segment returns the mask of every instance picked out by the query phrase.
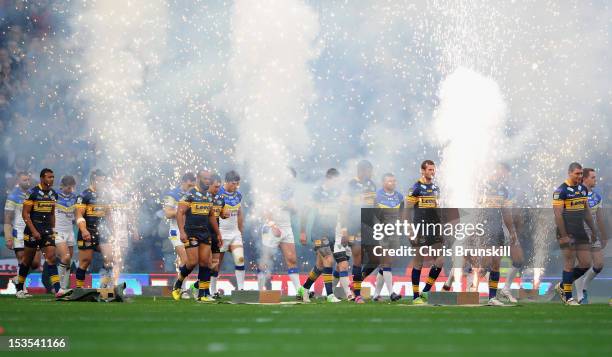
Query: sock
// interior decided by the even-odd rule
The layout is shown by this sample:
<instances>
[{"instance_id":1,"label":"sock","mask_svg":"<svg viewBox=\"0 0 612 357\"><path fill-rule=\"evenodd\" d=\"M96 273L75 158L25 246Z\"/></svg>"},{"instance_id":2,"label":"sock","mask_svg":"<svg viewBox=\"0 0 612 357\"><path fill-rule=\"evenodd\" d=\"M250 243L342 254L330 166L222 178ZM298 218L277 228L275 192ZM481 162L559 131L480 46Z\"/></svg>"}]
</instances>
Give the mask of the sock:
<instances>
[{"instance_id":1,"label":"sock","mask_svg":"<svg viewBox=\"0 0 612 357\"><path fill-rule=\"evenodd\" d=\"M61 288L66 289L68 289L70 285L70 266L60 262L59 267L58 265L58 270L60 277L60 282Z\"/></svg>"},{"instance_id":2,"label":"sock","mask_svg":"<svg viewBox=\"0 0 612 357\"><path fill-rule=\"evenodd\" d=\"M327 295L328 296L332 295L333 293L332 281L333 279L332 275L333 269L332 267L324 267L323 272L323 278Z\"/></svg>"},{"instance_id":3,"label":"sock","mask_svg":"<svg viewBox=\"0 0 612 357\"><path fill-rule=\"evenodd\" d=\"M517 275L520 269L521 268L514 267L514 266L510 268L506 277L506 281L503 289L509 291L510 291L512 283L514 279Z\"/></svg>"},{"instance_id":4,"label":"sock","mask_svg":"<svg viewBox=\"0 0 612 357\"><path fill-rule=\"evenodd\" d=\"M209 296L210 294L210 285L211 271L208 266L199 266L198 277L198 297Z\"/></svg>"},{"instance_id":5,"label":"sock","mask_svg":"<svg viewBox=\"0 0 612 357\"><path fill-rule=\"evenodd\" d=\"M303 287L307 290L311 289L310 288L322 273L322 270L321 270L316 266L312 268L306 281L303 285Z\"/></svg>"},{"instance_id":6,"label":"sock","mask_svg":"<svg viewBox=\"0 0 612 357\"><path fill-rule=\"evenodd\" d=\"M573 297L572 296L572 283L574 275L574 271L569 271L569 272L564 270L562 276L562 287L565 297L566 301Z\"/></svg>"},{"instance_id":7,"label":"sock","mask_svg":"<svg viewBox=\"0 0 612 357\"><path fill-rule=\"evenodd\" d=\"M189 275L192 272L193 268L189 269L186 265L182 265L179 269L179 272L177 280L176 280L174 285L174 289L181 289L183 282Z\"/></svg>"},{"instance_id":8,"label":"sock","mask_svg":"<svg viewBox=\"0 0 612 357\"><path fill-rule=\"evenodd\" d=\"M244 290L245 272L245 267L243 264L242 266L236 265L235 268L235 273L237 285L237 289L240 290Z\"/></svg>"},{"instance_id":9,"label":"sock","mask_svg":"<svg viewBox=\"0 0 612 357\"><path fill-rule=\"evenodd\" d=\"M348 271L341 271L343 272L339 272L339 280L341 288L344 290L346 296L349 296L350 294Z\"/></svg>"},{"instance_id":10,"label":"sock","mask_svg":"<svg viewBox=\"0 0 612 357\"><path fill-rule=\"evenodd\" d=\"M447 279L445 283L444 282L443 290L448 291L449 291L452 285L454 278L454 268L449 270L449 274Z\"/></svg>"},{"instance_id":11,"label":"sock","mask_svg":"<svg viewBox=\"0 0 612 357\"><path fill-rule=\"evenodd\" d=\"M427 278L425 287L424 287L423 291L426 292L430 291L431 287L433 286L441 271L441 268L437 267L438 266L433 265L430 270Z\"/></svg>"},{"instance_id":12,"label":"sock","mask_svg":"<svg viewBox=\"0 0 612 357\"><path fill-rule=\"evenodd\" d=\"M498 283L500 275L499 271L490 271L489 278L489 299L496 297Z\"/></svg>"},{"instance_id":13,"label":"sock","mask_svg":"<svg viewBox=\"0 0 612 357\"><path fill-rule=\"evenodd\" d=\"M389 297L393 292L393 287L392 268L390 267L384 267L383 270L383 279L386 287L389 293Z\"/></svg>"},{"instance_id":14,"label":"sock","mask_svg":"<svg viewBox=\"0 0 612 357\"><path fill-rule=\"evenodd\" d=\"M300 287L299 275L299 271L298 268L289 268L287 272L288 275L293 285L296 290Z\"/></svg>"},{"instance_id":15,"label":"sock","mask_svg":"<svg viewBox=\"0 0 612 357\"><path fill-rule=\"evenodd\" d=\"M214 270L211 272L210 283L210 290L213 295L217 293L217 284L218 276L219 272Z\"/></svg>"},{"instance_id":16,"label":"sock","mask_svg":"<svg viewBox=\"0 0 612 357\"><path fill-rule=\"evenodd\" d=\"M50 280L53 286L53 288L56 294L60 289L60 278L58 274L58 269L56 264L48 264L46 267L48 271L49 277L50 275Z\"/></svg>"},{"instance_id":17,"label":"sock","mask_svg":"<svg viewBox=\"0 0 612 357\"><path fill-rule=\"evenodd\" d=\"M334 288L338 285L339 279L340 276L338 271L334 269L333 272L333 278L332 285Z\"/></svg>"},{"instance_id":18,"label":"sock","mask_svg":"<svg viewBox=\"0 0 612 357\"><path fill-rule=\"evenodd\" d=\"M379 269L376 279L376 283L375 288L374 297L376 297L380 296L381 292L385 282L384 279L383 274L383 270L381 269Z\"/></svg>"},{"instance_id":19,"label":"sock","mask_svg":"<svg viewBox=\"0 0 612 357\"><path fill-rule=\"evenodd\" d=\"M29 270L29 266L28 266L24 264L19 264L18 277L18 282L16 285L16 290L19 291L23 290L24 286Z\"/></svg>"},{"instance_id":20,"label":"sock","mask_svg":"<svg viewBox=\"0 0 612 357\"><path fill-rule=\"evenodd\" d=\"M584 283L583 283L582 287L584 290L588 290L589 283L593 280L596 275L600 273L603 269L604 268L596 268L592 267L583 275L585 276L581 279L584 279Z\"/></svg>"},{"instance_id":21,"label":"sock","mask_svg":"<svg viewBox=\"0 0 612 357\"><path fill-rule=\"evenodd\" d=\"M83 288L86 275L86 270L82 269L80 268L81 267L77 268L75 275L76 281L76 287L79 288Z\"/></svg>"},{"instance_id":22,"label":"sock","mask_svg":"<svg viewBox=\"0 0 612 357\"><path fill-rule=\"evenodd\" d=\"M419 297L419 288L420 280L421 270L413 267L412 272L412 283L413 295L413 299L415 299Z\"/></svg>"},{"instance_id":23,"label":"sock","mask_svg":"<svg viewBox=\"0 0 612 357\"><path fill-rule=\"evenodd\" d=\"M353 288L355 296L360 296L362 280L363 280L362 271L361 266L359 266L353 265L352 269L353 279Z\"/></svg>"}]
</instances>

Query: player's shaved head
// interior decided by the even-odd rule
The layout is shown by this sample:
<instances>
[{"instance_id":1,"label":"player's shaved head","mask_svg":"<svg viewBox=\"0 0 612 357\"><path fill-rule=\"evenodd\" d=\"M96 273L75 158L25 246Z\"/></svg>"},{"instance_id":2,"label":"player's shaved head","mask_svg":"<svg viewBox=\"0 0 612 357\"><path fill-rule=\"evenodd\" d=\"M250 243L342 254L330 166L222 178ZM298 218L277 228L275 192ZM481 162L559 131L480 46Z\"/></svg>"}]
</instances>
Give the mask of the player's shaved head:
<instances>
[{"instance_id":1,"label":"player's shaved head","mask_svg":"<svg viewBox=\"0 0 612 357\"><path fill-rule=\"evenodd\" d=\"M582 169L582 165L580 163L576 162L572 162L569 166L568 168L568 172L570 173L578 169Z\"/></svg>"},{"instance_id":2,"label":"player's shaved head","mask_svg":"<svg viewBox=\"0 0 612 357\"><path fill-rule=\"evenodd\" d=\"M575 185L581 182L582 182L583 174L583 170L582 165L576 162L574 162L569 165L568 170L568 176L571 182Z\"/></svg>"}]
</instances>

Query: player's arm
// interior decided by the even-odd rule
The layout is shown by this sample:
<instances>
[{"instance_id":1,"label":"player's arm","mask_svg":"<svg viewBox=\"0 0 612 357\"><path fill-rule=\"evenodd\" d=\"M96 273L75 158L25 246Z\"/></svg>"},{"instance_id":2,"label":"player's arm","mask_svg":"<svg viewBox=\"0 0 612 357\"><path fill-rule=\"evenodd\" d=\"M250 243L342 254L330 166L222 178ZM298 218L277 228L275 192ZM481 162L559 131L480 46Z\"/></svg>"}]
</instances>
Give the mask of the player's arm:
<instances>
[{"instance_id":1,"label":"player's arm","mask_svg":"<svg viewBox=\"0 0 612 357\"><path fill-rule=\"evenodd\" d=\"M187 243L188 241L188 237L185 231L186 212L189 208L189 203L181 200L178 205L178 207L176 215L177 224L179 231L180 239L183 243Z\"/></svg>"},{"instance_id":2,"label":"player's arm","mask_svg":"<svg viewBox=\"0 0 612 357\"><path fill-rule=\"evenodd\" d=\"M22 217L31 234L34 239L38 240L41 238L40 234L36 229L31 219L31 212L33 207L34 201L33 202L34 196L33 194L25 200L23 204Z\"/></svg>"},{"instance_id":3,"label":"player's arm","mask_svg":"<svg viewBox=\"0 0 612 357\"><path fill-rule=\"evenodd\" d=\"M597 238L597 232L595 228L595 226L589 205L586 201L585 204L584 213L585 215L584 220L587 225L591 230L591 234L592 234L591 238L592 242L595 242Z\"/></svg>"},{"instance_id":4,"label":"player's arm","mask_svg":"<svg viewBox=\"0 0 612 357\"><path fill-rule=\"evenodd\" d=\"M163 211L167 219L175 219L177 215L178 210L176 206L176 201L172 196L168 195L167 194L164 198L164 202Z\"/></svg>"},{"instance_id":5,"label":"player's arm","mask_svg":"<svg viewBox=\"0 0 612 357\"><path fill-rule=\"evenodd\" d=\"M565 227L565 223L563 217L563 213L565 205L565 195L561 189L557 189L553 194L553 211L556 225L560 236L559 239L560 244L565 244L569 243L569 239L568 234Z\"/></svg>"},{"instance_id":6,"label":"player's arm","mask_svg":"<svg viewBox=\"0 0 612 357\"><path fill-rule=\"evenodd\" d=\"M211 209L209 213L209 221L210 225L215 233L217 237L218 242L218 246L221 247L223 246L223 242L221 232L220 232L218 223L217 218L215 214L215 210Z\"/></svg>"},{"instance_id":7,"label":"player's arm","mask_svg":"<svg viewBox=\"0 0 612 357\"><path fill-rule=\"evenodd\" d=\"M600 236L599 237L601 241L602 245L602 250L607 245L608 235L607 236L606 225L604 220L604 216L603 211L601 208L597 210L595 215L596 223L599 229Z\"/></svg>"},{"instance_id":8,"label":"player's arm","mask_svg":"<svg viewBox=\"0 0 612 357\"><path fill-rule=\"evenodd\" d=\"M14 204L12 201L7 200L5 207L4 216L4 234L6 247L11 250L13 249L13 245L14 241L13 236L13 225L12 223L15 217Z\"/></svg>"},{"instance_id":9,"label":"player's arm","mask_svg":"<svg viewBox=\"0 0 612 357\"><path fill-rule=\"evenodd\" d=\"M241 206L238 211L237 221L238 229L242 235L243 232L244 220L243 210L242 212L242 207Z\"/></svg>"},{"instance_id":10,"label":"player's arm","mask_svg":"<svg viewBox=\"0 0 612 357\"><path fill-rule=\"evenodd\" d=\"M77 203L75 209L75 221L78 228L81 233L83 240L88 241L91 239L91 235L87 229L85 220L84 215L86 208L85 204Z\"/></svg>"},{"instance_id":11,"label":"player's arm","mask_svg":"<svg viewBox=\"0 0 612 357\"><path fill-rule=\"evenodd\" d=\"M517 242L517 236L516 232L512 215L512 208L510 207L503 207L502 210L502 217L504 224L508 230L510 237L510 241L512 245L516 244Z\"/></svg>"},{"instance_id":12,"label":"player's arm","mask_svg":"<svg viewBox=\"0 0 612 357\"><path fill-rule=\"evenodd\" d=\"M54 209L51 210L50 215L50 220L51 226L53 231L55 231L56 219L55 210L55 206Z\"/></svg>"}]
</instances>

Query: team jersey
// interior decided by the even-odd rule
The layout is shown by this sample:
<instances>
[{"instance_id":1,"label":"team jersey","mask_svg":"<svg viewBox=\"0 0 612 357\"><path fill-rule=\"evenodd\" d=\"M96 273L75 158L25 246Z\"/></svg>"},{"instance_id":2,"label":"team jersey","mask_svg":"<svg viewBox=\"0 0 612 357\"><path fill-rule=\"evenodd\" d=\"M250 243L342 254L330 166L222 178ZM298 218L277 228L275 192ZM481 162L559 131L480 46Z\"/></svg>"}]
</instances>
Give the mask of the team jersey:
<instances>
[{"instance_id":1,"label":"team jersey","mask_svg":"<svg viewBox=\"0 0 612 357\"><path fill-rule=\"evenodd\" d=\"M502 208L511 208L513 204L508 188L503 183L499 182L490 181L484 184L484 189L481 193L478 203L479 208L484 208L481 218L487 222L487 229L492 232L503 232Z\"/></svg>"},{"instance_id":2,"label":"team jersey","mask_svg":"<svg viewBox=\"0 0 612 357\"><path fill-rule=\"evenodd\" d=\"M178 203L180 200L187 192L182 191L180 187L175 188L170 190L166 192L163 197L163 204L164 208L170 208L176 210L178 207ZM167 219L169 226L171 230L178 230L178 226L177 223L176 218L170 218L172 219Z\"/></svg>"},{"instance_id":3,"label":"team jersey","mask_svg":"<svg viewBox=\"0 0 612 357\"><path fill-rule=\"evenodd\" d=\"M587 202L589 206L596 229L597 230L598 228L596 215L598 210L603 208L603 200L600 194L595 191L591 190L587 192ZM586 223L584 224L586 231L590 231L590 229Z\"/></svg>"},{"instance_id":4,"label":"team jersey","mask_svg":"<svg viewBox=\"0 0 612 357\"><path fill-rule=\"evenodd\" d=\"M367 179L362 182L359 178L353 178L349 183L348 187L349 205L349 209L357 211L359 215L361 208L371 208L375 207L376 190L376 186L371 179Z\"/></svg>"},{"instance_id":5,"label":"team jersey","mask_svg":"<svg viewBox=\"0 0 612 357\"><path fill-rule=\"evenodd\" d=\"M100 233L102 229L106 229L106 220L111 207L111 202L107 196L103 197L100 197L99 193L94 190L90 187L82 192L82 194L78 196L75 205L76 209L85 209L83 216L86 222L86 227L89 232L93 234Z\"/></svg>"},{"instance_id":6,"label":"team jersey","mask_svg":"<svg viewBox=\"0 0 612 357\"><path fill-rule=\"evenodd\" d=\"M22 191L19 187L15 187L13 191L8 195L5 205L5 211L13 211L14 215L13 222L9 222L12 224L14 230L21 232L25 229L25 223L23 219L22 214L23 203L27 197L28 191Z\"/></svg>"},{"instance_id":7,"label":"team jersey","mask_svg":"<svg viewBox=\"0 0 612 357\"><path fill-rule=\"evenodd\" d=\"M238 216L241 209L242 194L237 190L231 193L225 190L222 186L219 191L218 195L222 197L224 204L223 210L229 213L229 217L225 219L220 220L219 225L219 230L230 231L234 231L238 230Z\"/></svg>"},{"instance_id":8,"label":"team jersey","mask_svg":"<svg viewBox=\"0 0 612 357\"><path fill-rule=\"evenodd\" d=\"M223 196L218 193L217 194L213 196L212 204L212 208L213 214L216 219L218 225L220 222L220 216L225 204ZM210 232L214 232L211 226L210 225L210 220L209 223L209 228Z\"/></svg>"},{"instance_id":9,"label":"team jersey","mask_svg":"<svg viewBox=\"0 0 612 357\"><path fill-rule=\"evenodd\" d=\"M314 217L313 226L318 226L335 227L337 222L341 205L341 191L331 188L327 188L321 185L316 187L313 193L312 197L314 208Z\"/></svg>"},{"instance_id":10,"label":"team jersey","mask_svg":"<svg viewBox=\"0 0 612 357\"><path fill-rule=\"evenodd\" d=\"M77 198L77 195L73 193L65 194L60 191L58 194L58 199L55 206L55 225L56 231L61 232L69 232L73 231L74 227L75 213L75 206Z\"/></svg>"},{"instance_id":11,"label":"team jersey","mask_svg":"<svg viewBox=\"0 0 612 357\"><path fill-rule=\"evenodd\" d=\"M390 193L381 188L376 193L375 204L377 208L383 209L379 211L379 219L385 222L392 222L399 219L400 210L403 208L404 202L404 198L402 194L396 191Z\"/></svg>"},{"instance_id":12,"label":"team jersey","mask_svg":"<svg viewBox=\"0 0 612 357\"><path fill-rule=\"evenodd\" d=\"M553 207L563 207L563 217L566 230L568 234L579 236L585 235L584 228L585 207L588 203L588 193L586 187L581 184L572 185L570 181L568 179L553 192Z\"/></svg>"},{"instance_id":13,"label":"team jersey","mask_svg":"<svg viewBox=\"0 0 612 357\"><path fill-rule=\"evenodd\" d=\"M432 182L431 183L427 183L421 178L412 186L406 198L406 205L415 208L414 213L414 221L418 222L422 221L427 222L435 222L439 221L438 213L435 209L439 207L439 200L440 192L439 187Z\"/></svg>"},{"instance_id":14,"label":"team jersey","mask_svg":"<svg viewBox=\"0 0 612 357\"><path fill-rule=\"evenodd\" d=\"M200 191L198 187L195 187L184 195L179 202L179 206L187 206L188 208L186 214L185 225L184 229L197 230L202 230L200 229L208 230L210 213L213 208L213 203L214 197L207 191Z\"/></svg>"},{"instance_id":15,"label":"team jersey","mask_svg":"<svg viewBox=\"0 0 612 357\"><path fill-rule=\"evenodd\" d=\"M30 218L37 230L46 230L53 229L52 217L54 214L55 205L59 195L51 188L47 190L44 190L41 185L37 185L29 190L26 199L23 203L24 206L32 206L32 209L30 213Z\"/></svg>"}]
</instances>

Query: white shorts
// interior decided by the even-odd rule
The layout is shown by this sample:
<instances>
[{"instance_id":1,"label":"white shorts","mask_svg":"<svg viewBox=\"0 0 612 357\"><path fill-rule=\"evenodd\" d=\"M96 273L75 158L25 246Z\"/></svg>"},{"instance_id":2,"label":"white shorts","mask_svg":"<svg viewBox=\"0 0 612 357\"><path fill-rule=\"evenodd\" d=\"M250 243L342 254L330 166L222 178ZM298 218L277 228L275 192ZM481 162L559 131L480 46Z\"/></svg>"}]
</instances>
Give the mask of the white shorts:
<instances>
[{"instance_id":1,"label":"white shorts","mask_svg":"<svg viewBox=\"0 0 612 357\"><path fill-rule=\"evenodd\" d=\"M295 244L293 232L291 226L281 226L277 227L281 230L281 234L278 238L274 235L271 229L267 232L262 234L262 244L267 247L271 248L275 248L279 247L280 243L286 243Z\"/></svg>"},{"instance_id":2,"label":"white shorts","mask_svg":"<svg viewBox=\"0 0 612 357\"><path fill-rule=\"evenodd\" d=\"M66 243L69 247L75 246L75 240L74 231L57 231L55 237L55 242L56 244L61 243Z\"/></svg>"},{"instance_id":3,"label":"white shorts","mask_svg":"<svg viewBox=\"0 0 612 357\"><path fill-rule=\"evenodd\" d=\"M223 241L223 245L220 249L220 252L225 252L229 251L230 246L242 246L243 244L242 236L240 231L239 230L231 231L226 231L222 230L220 231Z\"/></svg>"},{"instance_id":4,"label":"white shorts","mask_svg":"<svg viewBox=\"0 0 612 357\"><path fill-rule=\"evenodd\" d=\"M23 229L21 230L13 229L12 234L13 232L13 249L24 249L24 234Z\"/></svg>"},{"instance_id":5,"label":"white shorts","mask_svg":"<svg viewBox=\"0 0 612 357\"><path fill-rule=\"evenodd\" d=\"M173 248L175 248L179 246L184 246L183 242L181 241L179 237L178 230L176 229L170 229L169 232L168 238L172 244Z\"/></svg>"}]
</instances>

